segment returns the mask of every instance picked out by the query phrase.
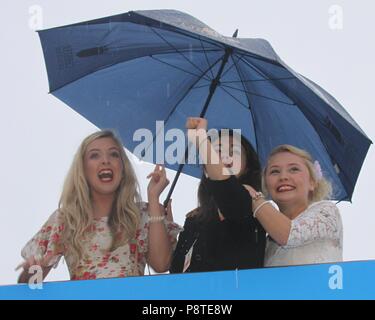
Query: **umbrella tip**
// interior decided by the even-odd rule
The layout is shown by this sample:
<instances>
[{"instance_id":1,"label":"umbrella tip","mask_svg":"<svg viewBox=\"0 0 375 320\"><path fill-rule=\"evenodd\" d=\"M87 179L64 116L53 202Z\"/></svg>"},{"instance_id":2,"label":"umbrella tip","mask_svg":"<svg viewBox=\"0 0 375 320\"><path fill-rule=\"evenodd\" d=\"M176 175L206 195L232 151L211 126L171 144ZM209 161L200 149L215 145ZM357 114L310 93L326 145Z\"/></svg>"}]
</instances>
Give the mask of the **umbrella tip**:
<instances>
[{"instance_id":1,"label":"umbrella tip","mask_svg":"<svg viewBox=\"0 0 375 320\"><path fill-rule=\"evenodd\" d=\"M233 38L237 38L238 33L238 29L236 29L232 36Z\"/></svg>"}]
</instances>

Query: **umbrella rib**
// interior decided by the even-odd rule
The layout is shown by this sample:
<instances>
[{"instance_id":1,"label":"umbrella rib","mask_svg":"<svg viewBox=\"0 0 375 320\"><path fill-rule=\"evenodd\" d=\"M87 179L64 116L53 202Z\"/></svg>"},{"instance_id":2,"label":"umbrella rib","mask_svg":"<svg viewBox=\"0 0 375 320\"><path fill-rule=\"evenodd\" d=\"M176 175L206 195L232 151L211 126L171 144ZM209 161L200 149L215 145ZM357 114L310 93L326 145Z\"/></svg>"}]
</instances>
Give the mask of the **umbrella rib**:
<instances>
[{"instance_id":1,"label":"umbrella rib","mask_svg":"<svg viewBox=\"0 0 375 320\"><path fill-rule=\"evenodd\" d=\"M104 69L106 69L114 66L118 64L125 63L130 60L126 60L124 61L120 61L106 65L105 65L98 67L98 69L94 71L90 71L82 75L77 78L70 81L52 89L50 88L49 87L49 92L50 94L60 89L65 86L66 86L95 73ZM172 52L155 53L158 55L165 55L175 53L175 51L170 51ZM148 54L149 55L139 56L138 58L152 57L155 58L155 57ZM213 49L211 50L207 50L209 51L218 52L223 51L218 49ZM208 77L204 78L207 81L211 81ZM196 75L192 73L191 74L197 77L201 77L198 75ZM187 72L188 73L186 70L181 69L181 71ZM172 65L169 66L177 68L179 68ZM160 60L160 62L167 63L165 62Z\"/></svg>"},{"instance_id":2,"label":"umbrella rib","mask_svg":"<svg viewBox=\"0 0 375 320\"><path fill-rule=\"evenodd\" d=\"M273 98L269 97L259 94L251 92L246 90L242 90L238 88L236 88L226 85L221 85L222 87L226 87L226 88L239 91L244 92L250 95L256 96L273 101L287 105L294 106L295 104L296 103L291 103L283 101Z\"/></svg>"},{"instance_id":3,"label":"umbrella rib","mask_svg":"<svg viewBox=\"0 0 375 320\"><path fill-rule=\"evenodd\" d=\"M113 50L117 50L115 51L118 52L118 50L122 50L123 48L126 52L126 49L128 49L128 45L118 46L107 46L105 45L106 52L109 52ZM188 49L178 49L180 53L185 52L198 51L198 52L202 50L199 48L193 49L195 48L190 48ZM217 49L211 48L213 49L204 49L208 52L220 52L224 49L219 48ZM172 51L168 51L157 53L158 54L164 54L175 53L175 50L174 47ZM169 50L171 50L170 48Z\"/></svg>"},{"instance_id":4,"label":"umbrella rib","mask_svg":"<svg viewBox=\"0 0 375 320\"><path fill-rule=\"evenodd\" d=\"M223 73L222 77L223 77L235 66L234 62L233 55L231 55L233 62L233 64L224 72ZM222 82L220 83L225 83L223 82Z\"/></svg>"},{"instance_id":5,"label":"umbrella rib","mask_svg":"<svg viewBox=\"0 0 375 320\"><path fill-rule=\"evenodd\" d=\"M204 75L216 65L222 58L221 56L220 58L216 60L214 64L213 64L206 70L204 72L190 87L180 99L176 104L168 115L166 119L165 118L165 123L167 123L169 121L170 117L173 113L179 104L186 96L195 85L197 83L202 79Z\"/></svg>"},{"instance_id":6,"label":"umbrella rib","mask_svg":"<svg viewBox=\"0 0 375 320\"><path fill-rule=\"evenodd\" d=\"M222 50L229 45L223 43L219 43L223 46L221 46L217 43L220 42L216 39L213 39L209 37L204 35L200 35L196 36L195 34L190 31L177 28L178 29L173 29L173 31L166 29L155 27L153 27L158 29L165 30L193 39L198 40L202 37L205 39L203 41L219 48ZM279 63L271 58L264 57L260 55L254 54L256 53L251 54L251 52L247 51L236 46L232 46L237 51L244 52L244 55L263 61L274 64L278 66L282 67ZM175 28L177 27L171 25L169 25ZM149 25L146 25L151 28L153 28ZM168 25L167 22L166 25Z\"/></svg>"},{"instance_id":7,"label":"umbrella rib","mask_svg":"<svg viewBox=\"0 0 375 320\"><path fill-rule=\"evenodd\" d=\"M239 68L234 59L232 55L233 65L235 66L237 73L239 76L240 80L236 82L240 82L241 83L245 94L246 94L249 105L249 109L251 109L251 107L250 100L247 94L246 89L247 89L242 81L242 76L240 68ZM221 82L224 83L228 83L226 82Z\"/></svg>"},{"instance_id":8,"label":"umbrella rib","mask_svg":"<svg viewBox=\"0 0 375 320\"><path fill-rule=\"evenodd\" d=\"M204 73L204 71L200 69L197 65L192 62L183 54L174 46L161 35L152 27L150 25L150 29L159 37L172 48L179 54L187 61L199 71L199 72Z\"/></svg>"},{"instance_id":9,"label":"umbrella rib","mask_svg":"<svg viewBox=\"0 0 375 320\"><path fill-rule=\"evenodd\" d=\"M238 46L233 46L236 52L243 52L243 56L246 56L259 60L272 64L281 68L283 68L283 67L279 62L274 60L270 58L264 57L255 53L252 53L243 49L236 47ZM219 48L220 48L220 51L224 49L224 48L229 45L223 43L223 47L219 46L217 42L219 40L214 40L203 36L204 39L203 41ZM200 40L202 36L200 35L197 37L191 34L187 34L178 30L174 30L173 32L196 40Z\"/></svg>"},{"instance_id":10,"label":"umbrella rib","mask_svg":"<svg viewBox=\"0 0 375 320\"><path fill-rule=\"evenodd\" d=\"M208 87L211 85L209 84L204 84L206 85L202 85L191 88L192 89L197 89L201 88Z\"/></svg>"},{"instance_id":11,"label":"umbrella rib","mask_svg":"<svg viewBox=\"0 0 375 320\"><path fill-rule=\"evenodd\" d=\"M247 87L246 89L244 82L242 82L243 76L241 70L233 58L233 55L232 57L233 63L234 63L242 85L244 90L245 90L245 94L247 98L248 102L248 108L250 112L252 121L253 122L255 141L256 145L256 149L258 152L258 147L259 145L257 132L256 128L255 113L252 109L252 104L251 104L249 95L246 92ZM239 62L239 59L238 60Z\"/></svg>"},{"instance_id":12,"label":"umbrella rib","mask_svg":"<svg viewBox=\"0 0 375 320\"><path fill-rule=\"evenodd\" d=\"M276 82L275 82L260 70L256 67L251 64L250 62L245 59L244 59L241 57L238 58L242 61L252 69L259 75L265 79L266 79L272 82L277 89L278 89L280 93L287 96L293 103L288 103L281 101L277 101L286 104L293 105L295 105L295 103L293 99L292 99L282 91L280 89ZM268 99L274 100L272 97ZM266 98L268 97L263 97ZM276 101L278 100L275 100Z\"/></svg>"},{"instance_id":13,"label":"umbrella rib","mask_svg":"<svg viewBox=\"0 0 375 320\"><path fill-rule=\"evenodd\" d=\"M245 55L242 55L239 59L246 64L252 69L259 75L267 80L273 80L271 79L265 75L254 66L248 61L242 57ZM284 68L283 68L284 70L286 69Z\"/></svg>"},{"instance_id":14,"label":"umbrella rib","mask_svg":"<svg viewBox=\"0 0 375 320\"><path fill-rule=\"evenodd\" d=\"M188 71L176 66L164 61L159 59L152 55L150 55L151 58L159 62L167 65L171 67L181 71L188 74L192 75L198 78L201 77L197 74L195 74L189 71ZM203 78L207 81L209 81L211 80L207 78Z\"/></svg>"},{"instance_id":15,"label":"umbrella rib","mask_svg":"<svg viewBox=\"0 0 375 320\"><path fill-rule=\"evenodd\" d=\"M185 37L188 37L192 39L199 40L200 36L201 37L203 36L197 34L197 36L190 31L179 29L174 29L177 27L173 26L173 31L163 28L159 28L156 26L153 27L156 28L181 35ZM204 39L204 42L211 44L213 46L215 46L221 50L224 48L218 44L218 40L215 40L210 38L203 35Z\"/></svg>"},{"instance_id":16,"label":"umbrella rib","mask_svg":"<svg viewBox=\"0 0 375 320\"><path fill-rule=\"evenodd\" d=\"M199 37L200 43L204 53L208 67L210 65L206 51L203 45L203 43L200 36ZM210 71L212 78L210 79L214 79L214 75L212 69L210 69Z\"/></svg>"},{"instance_id":17,"label":"umbrella rib","mask_svg":"<svg viewBox=\"0 0 375 320\"><path fill-rule=\"evenodd\" d=\"M304 113L299 107L299 109L303 114L311 125L314 127L315 131L318 135L327 153L330 157L333 166L334 162L338 163L336 162L338 161L332 161L332 156L328 150L326 143L325 143L320 134L319 130L317 130L314 126L312 122L310 122L306 116L305 112L309 113L308 109L307 111L306 109ZM262 74L262 72L260 70L254 69L256 67L251 66L249 62L246 60L243 61L250 66L259 74L264 77L267 77L267 75ZM347 197L351 197L352 192L350 193L345 186L341 181L340 177L339 179L341 183L343 185L342 186L345 191L347 195ZM292 101L294 101L294 99L285 93L284 94ZM279 91L282 92L277 84L278 83L274 83L275 87L278 88ZM297 77L296 80L298 80Z\"/></svg>"},{"instance_id":18,"label":"umbrella rib","mask_svg":"<svg viewBox=\"0 0 375 320\"><path fill-rule=\"evenodd\" d=\"M169 120L171 116L174 112L180 103L186 96L195 85L197 83L202 79L204 75L218 63L222 58L221 56L220 58L215 61L209 68L205 70L199 78L194 81L184 94L178 101L169 113L165 120L164 121L164 127ZM156 133L151 144L146 148L148 149L155 142L156 136L159 134L157 133Z\"/></svg>"},{"instance_id":19,"label":"umbrella rib","mask_svg":"<svg viewBox=\"0 0 375 320\"><path fill-rule=\"evenodd\" d=\"M288 96L282 91L280 89L278 85L270 78L260 70L256 67L254 66L248 61L247 60L240 57L241 62L242 61L252 69L259 75L265 79L266 79L272 82L274 85L282 94L286 95L289 99L293 101L293 99L292 99ZM296 78L295 78L296 80L298 79ZM284 69L286 70L285 67Z\"/></svg>"},{"instance_id":20,"label":"umbrella rib","mask_svg":"<svg viewBox=\"0 0 375 320\"><path fill-rule=\"evenodd\" d=\"M175 51L171 51L173 52L167 52L159 53L152 55L149 56L160 62L168 65L179 70L197 77L201 77L189 71L187 71L181 68L168 63L159 59L155 58L155 55L162 55L175 54ZM206 56L206 52L219 52L223 50L214 49L210 49L205 51L204 52ZM188 49L190 50L186 50L188 52L195 51L197 52L201 52L199 48L199 50L194 50ZM202 77L207 81L210 81L213 80L208 77ZM184 50L180 50L180 52L184 51ZM208 64L209 66L209 62L207 60ZM212 69L211 72L212 74Z\"/></svg>"},{"instance_id":21,"label":"umbrella rib","mask_svg":"<svg viewBox=\"0 0 375 320\"><path fill-rule=\"evenodd\" d=\"M247 80L229 81L224 81L220 83L224 83L227 84L232 83L239 83L256 82L268 81L289 80L294 80L297 78L295 77L283 77L281 78L277 78L261 79Z\"/></svg>"},{"instance_id":22,"label":"umbrella rib","mask_svg":"<svg viewBox=\"0 0 375 320\"><path fill-rule=\"evenodd\" d=\"M280 68L284 68L279 62L266 57L261 56L250 52L249 51L245 51L240 49L241 50L236 50L239 52L243 52L243 56L249 57L257 60L261 60L261 61L269 63L276 66Z\"/></svg>"},{"instance_id":23,"label":"umbrella rib","mask_svg":"<svg viewBox=\"0 0 375 320\"><path fill-rule=\"evenodd\" d=\"M222 86L219 86L220 89L221 87L221 89L235 100L242 106L247 110L249 110L249 107L242 102L237 98L229 92Z\"/></svg>"}]
</instances>

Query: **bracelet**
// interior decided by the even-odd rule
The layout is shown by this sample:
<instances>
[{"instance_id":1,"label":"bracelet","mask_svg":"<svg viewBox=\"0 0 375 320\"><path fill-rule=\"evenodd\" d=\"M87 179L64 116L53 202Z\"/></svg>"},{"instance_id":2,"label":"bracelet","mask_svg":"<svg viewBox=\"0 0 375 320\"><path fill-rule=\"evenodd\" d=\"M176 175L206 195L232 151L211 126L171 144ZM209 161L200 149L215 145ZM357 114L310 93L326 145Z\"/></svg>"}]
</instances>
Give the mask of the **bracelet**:
<instances>
[{"instance_id":1,"label":"bracelet","mask_svg":"<svg viewBox=\"0 0 375 320\"><path fill-rule=\"evenodd\" d=\"M256 192L254 196L251 197L253 201L256 201L260 199L261 198L265 198L265 197L262 192Z\"/></svg>"},{"instance_id":2,"label":"bracelet","mask_svg":"<svg viewBox=\"0 0 375 320\"><path fill-rule=\"evenodd\" d=\"M266 201L262 203L258 206L256 208L253 213L253 217L256 218L256 215L257 213L261 208L262 207L266 204L268 203L271 204L271 201Z\"/></svg>"},{"instance_id":3,"label":"bracelet","mask_svg":"<svg viewBox=\"0 0 375 320\"><path fill-rule=\"evenodd\" d=\"M165 215L161 215L163 216L148 216L148 221L149 223L153 223L160 222L165 220Z\"/></svg>"}]
</instances>

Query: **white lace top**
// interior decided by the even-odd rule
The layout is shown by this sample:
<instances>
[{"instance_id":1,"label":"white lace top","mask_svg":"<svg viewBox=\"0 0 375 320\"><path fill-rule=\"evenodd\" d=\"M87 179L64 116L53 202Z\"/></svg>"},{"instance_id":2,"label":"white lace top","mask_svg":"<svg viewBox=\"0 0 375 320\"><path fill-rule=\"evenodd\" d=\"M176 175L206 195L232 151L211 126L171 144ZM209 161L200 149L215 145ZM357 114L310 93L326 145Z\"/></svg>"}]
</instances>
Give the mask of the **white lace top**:
<instances>
[{"instance_id":1,"label":"white lace top","mask_svg":"<svg viewBox=\"0 0 375 320\"><path fill-rule=\"evenodd\" d=\"M265 266L281 266L336 262L342 261L343 239L343 230L341 218L339 211L336 205L329 201L320 201L312 204L304 211L292 221L291 228L287 244L282 247L270 238L267 239L265 259Z\"/></svg>"}]
</instances>

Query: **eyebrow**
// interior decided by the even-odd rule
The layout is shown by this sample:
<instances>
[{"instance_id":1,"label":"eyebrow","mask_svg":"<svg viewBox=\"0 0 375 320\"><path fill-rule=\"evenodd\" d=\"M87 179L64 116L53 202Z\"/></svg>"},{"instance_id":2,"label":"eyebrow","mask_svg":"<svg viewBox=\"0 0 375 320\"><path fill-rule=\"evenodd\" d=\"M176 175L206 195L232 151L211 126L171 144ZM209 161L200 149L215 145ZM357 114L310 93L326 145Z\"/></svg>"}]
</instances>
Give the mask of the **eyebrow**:
<instances>
[{"instance_id":1,"label":"eyebrow","mask_svg":"<svg viewBox=\"0 0 375 320\"><path fill-rule=\"evenodd\" d=\"M275 165L268 167L268 169L277 168L279 168L279 166Z\"/></svg>"},{"instance_id":2,"label":"eyebrow","mask_svg":"<svg viewBox=\"0 0 375 320\"><path fill-rule=\"evenodd\" d=\"M294 166L295 165L299 166L302 164L294 163L289 163L288 166ZM277 165L272 165L274 166L269 167L270 169L276 167L277 168L281 167Z\"/></svg>"},{"instance_id":3,"label":"eyebrow","mask_svg":"<svg viewBox=\"0 0 375 320\"><path fill-rule=\"evenodd\" d=\"M101 151L99 149L95 148L93 149L91 149L87 150L87 153L95 151Z\"/></svg>"},{"instance_id":4,"label":"eyebrow","mask_svg":"<svg viewBox=\"0 0 375 320\"><path fill-rule=\"evenodd\" d=\"M100 153L101 150L97 148L94 148L87 151L89 153L95 151L99 151ZM107 150L113 150L120 151L120 149L116 147L112 147Z\"/></svg>"},{"instance_id":5,"label":"eyebrow","mask_svg":"<svg viewBox=\"0 0 375 320\"><path fill-rule=\"evenodd\" d=\"M299 166L302 164L296 163L292 163L288 164L288 166L292 166L295 165Z\"/></svg>"}]
</instances>

